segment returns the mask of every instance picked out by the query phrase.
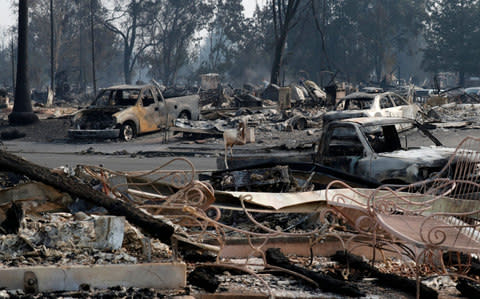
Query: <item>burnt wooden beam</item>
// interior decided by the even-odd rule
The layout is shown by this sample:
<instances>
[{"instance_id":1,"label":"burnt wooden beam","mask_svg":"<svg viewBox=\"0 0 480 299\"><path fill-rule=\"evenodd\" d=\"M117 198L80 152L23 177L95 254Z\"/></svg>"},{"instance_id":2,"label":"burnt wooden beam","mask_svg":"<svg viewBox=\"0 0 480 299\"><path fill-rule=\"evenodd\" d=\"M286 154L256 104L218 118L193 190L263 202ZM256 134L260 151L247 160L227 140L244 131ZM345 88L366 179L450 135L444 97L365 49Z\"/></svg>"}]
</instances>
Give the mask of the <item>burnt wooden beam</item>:
<instances>
[{"instance_id":1,"label":"burnt wooden beam","mask_svg":"<svg viewBox=\"0 0 480 299\"><path fill-rule=\"evenodd\" d=\"M363 276L369 275L368 276L377 278L376 284L398 290L414 296L416 295L416 281L408 278L393 274L385 273L381 272L370 264L364 261L359 257L343 251L337 251L331 258L332 260L344 265L348 265L352 269L362 271ZM420 284L420 298L434 299L438 298L438 293L434 289L430 288L423 284Z\"/></svg>"},{"instance_id":2,"label":"burnt wooden beam","mask_svg":"<svg viewBox=\"0 0 480 299\"><path fill-rule=\"evenodd\" d=\"M318 284L320 289L324 291L338 294L353 297L362 297L366 295L362 292L354 285L344 281L336 279L325 274L319 272L315 272L295 265L281 252L279 248L269 248L266 252L266 259L268 264L272 265L292 271L298 273L311 279Z\"/></svg>"}]
</instances>

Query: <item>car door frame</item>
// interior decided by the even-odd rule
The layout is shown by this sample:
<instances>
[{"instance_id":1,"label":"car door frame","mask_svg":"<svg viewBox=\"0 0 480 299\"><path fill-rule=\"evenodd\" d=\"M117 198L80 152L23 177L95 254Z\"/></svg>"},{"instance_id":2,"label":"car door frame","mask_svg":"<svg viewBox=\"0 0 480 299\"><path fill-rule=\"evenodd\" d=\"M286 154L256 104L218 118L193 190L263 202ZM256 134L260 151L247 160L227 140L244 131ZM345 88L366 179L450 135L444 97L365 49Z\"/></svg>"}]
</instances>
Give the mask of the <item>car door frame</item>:
<instances>
[{"instance_id":1,"label":"car door frame","mask_svg":"<svg viewBox=\"0 0 480 299\"><path fill-rule=\"evenodd\" d=\"M369 166L364 170L368 173L360 173L354 170L359 168L352 165L348 165L353 169L340 168L339 170L353 175L365 175L370 177L371 171L371 162L375 155L369 143L365 139L364 133L360 130L359 126L352 123L339 123L337 124L332 124L326 132L327 136L323 140L321 151L323 157L320 158L323 164L327 166L332 166L331 162L334 162L339 159L338 156L327 156L331 141L333 132L336 128L343 127L353 128L355 132L356 137L360 142L363 148L362 156L358 159L356 164L362 160L367 161Z\"/></svg>"},{"instance_id":2,"label":"car door frame","mask_svg":"<svg viewBox=\"0 0 480 299\"><path fill-rule=\"evenodd\" d=\"M159 112L160 108L159 102L155 93L150 86L148 86L141 89L137 103L139 126L140 132L138 133L143 133L155 131L159 129L159 126L162 120ZM144 101L145 95L149 90L154 102L147 106L144 105Z\"/></svg>"},{"instance_id":3,"label":"car door frame","mask_svg":"<svg viewBox=\"0 0 480 299\"><path fill-rule=\"evenodd\" d=\"M403 98L399 95L395 94L391 94L387 95L389 96L396 107L399 107L399 111L400 111L399 115L395 117L400 117L404 118L415 119L415 118L416 111L414 111L414 104L410 104ZM398 97L403 103L403 105L396 105L396 103L394 97Z\"/></svg>"}]
</instances>

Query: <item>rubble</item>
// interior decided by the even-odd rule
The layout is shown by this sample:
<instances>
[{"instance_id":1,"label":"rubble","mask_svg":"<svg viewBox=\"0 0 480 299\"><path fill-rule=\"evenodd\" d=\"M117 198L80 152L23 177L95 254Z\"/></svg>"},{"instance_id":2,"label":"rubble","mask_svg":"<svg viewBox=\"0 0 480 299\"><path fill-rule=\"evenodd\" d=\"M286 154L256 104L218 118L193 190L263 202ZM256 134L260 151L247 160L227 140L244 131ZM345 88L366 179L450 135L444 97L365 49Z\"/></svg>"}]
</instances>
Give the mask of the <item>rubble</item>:
<instances>
[{"instance_id":1,"label":"rubble","mask_svg":"<svg viewBox=\"0 0 480 299\"><path fill-rule=\"evenodd\" d=\"M297 216L294 212L250 214L243 205L244 197L252 193L251 203L260 202L255 193L247 192L240 194L240 212L245 218L238 223L222 224L220 214L207 216L218 208L227 214L228 208L221 205L216 208L215 198L221 199L221 193L210 200L197 195L213 193L208 185L197 183L188 178L187 172L184 180L177 181L169 191L153 178L146 179L157 171L132 174L122 174L95 167L91 168L84 167L75 172L70 172L78 180L83 181L93 177L102 187L102 182L107 183L102 189L104 194L132 202L149 213L162 215L166 222L175 227L176 240L169 246L161 242L162 238L146 236L131 223L118 216L91 216L83 212L73 214L48 212L41 216L24 206L25 216L17 234L8 234L1 237L2 261L11 268L27 267L37 274L39 266L58 265L122 265L126 270L128 265L141 265L146 262L168 262L180 258L195 264L218 262L215 267L224 270L206 273L217 273L206 280L214 282L206 291L220 293L238 292L238 287L252 285L251 290L255 290L260 294L265 294L265 284L272 288L266 294L286 294L290 292L291 296L313 296L319 292L318 285L322 291L340 293L344 290L355 296L373 292L361 284L349 291L343 287L332 287L333 282L344 285L343 279L334 276L328 267L338 267L323 260L320 272L296 266L285 260L279 264L270 260L266 247L268 264L248 270L240 265L232 266L214 246L224 247L221 236L231 235L230 230L245 240L256 236L260 239L255 248L259 249L275 236L326 236L323 228L319 228L318 215L309 215L309 209ZM47 194L55 202L64 195L55 192L45 193L48 188L36 183L29 183L38 194ZM119 248L119 239L106 232L113 228L111 220L125 221L124 230L115 230L123 239ZM189 280L195 293L202 294L193 281L202 281L202 276L195 278L196 272L189 272ZM310 195L312 202L324 197L324 191ZM264 192L265 199L280 209L276 200ZM295 199L297 204L305 204L308 200L304 194ZM60 290L72 292L79 288L56 285ZM65 195L78 196L75 190L65 190ZM260 182L266 178L260 173L253 176ZM27 173L21 168L10 165L9 169ZM132 281L125 286L146 287ZM113 287L109 285L99 286L89 282L90 287ZM205 225L211 229L197 231ZM68 208L71 199L62 205ZM273 264L287 269L272 268ZM286 206L296 203L284 201ZM8 165L3 157L0 163ZM30 178L39 179L28 172ZM192 247L187 251L185 243ZM284 193L277 193L277 199ZM241 270L235 275L235 269ZM261 274L266 270L270 274ZM188 274L184 269L181 273ZM300 272L295 274L287 271ZM23 187L19 185L13 189Z\"/></svg>"},{"instance_id":2,"label":"rubble","mask_svg":"<svg viewBox=\"0 0 480 299\"><path fill-rule=\"evenodd\" d=\"M416 283L414 280L410 279L390 273L384 273L361 259L361 258L339 250L331 259L344 265L349 265L349 276L359 276L364 277L366 276L376 278L375 283L386 287L390 287L411 294L412 296L416 295ZM420 295L421 298L437 298L438 294L435 290L422 284L421 286ZM359 274L358 271L367 273Z\"/></svg>"}]
</instances>

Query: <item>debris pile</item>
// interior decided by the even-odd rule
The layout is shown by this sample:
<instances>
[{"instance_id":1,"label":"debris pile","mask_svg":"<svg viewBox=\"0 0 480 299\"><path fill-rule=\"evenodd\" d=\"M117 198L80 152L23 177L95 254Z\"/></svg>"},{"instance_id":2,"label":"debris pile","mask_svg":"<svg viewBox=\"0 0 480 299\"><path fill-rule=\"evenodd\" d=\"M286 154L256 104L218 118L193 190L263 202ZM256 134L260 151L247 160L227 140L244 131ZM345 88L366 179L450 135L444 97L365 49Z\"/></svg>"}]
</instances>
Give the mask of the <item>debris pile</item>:
<instances>
[{"instance_id":1,"label":"debris pile","mask_svg":"<svg viewBox=\"0 0 480 299\"><path fill-rule=\"evenodd\" d=\"M331 259L311 255L314 251L332 249L325 256L333 254L342 246L340 240L352 235L351 229L347 228L342 232L331 232L328 217L321 212L325 201L320 200L324 193L313 195L317 202L311 202L318 212L312 214L312 207L304 212L277 212L271 209L262 213L255 205L260 202L251 187L256 179L260 191L264 181L275 187L271 196L297 194L302 199L302 193L282 193L294 190L287 167L250 171L246 177L244 173L229 172L231 180L237 180L237 186L250 191L235 200L221 201L222 196L206 182L197 181L193 165L187 160L178 158L151 171L137 172L117 172L100 167L84 166L51 171L3 153L0 164L11 172L15 170L16 175L3 175L11 181L4 184L14 186L2 191L0 197L13 199L14 194L27 194L27 197L15 197L14 202L4 206L3 234L0 238L2 264L5 269L25 269L39 275L35 267L45 266L68 267L87 265L130 267L152 264L173 267L178 258L188 263L182 273L188 276L188 287L186 292L184 282L172 282L169 288L177 290L175 294L190 295L212 292L236 294L247 288L254 292L272 296L312 297L327 293L358 297L367 294L384 294L386 287L392 296L405 292L415 293L415 282L399 270L404 266L397 260L391 259L388 266L352 263L346 268L364 267L352 276L342 276L345 270L345 258L337 255ZM112 285L99 288L87 282L82 288L73 291L89 294L124 292L129 289L137 295L145 291L139 282L127 281L124 289L113 289ZM154 218L173 230L153 231L147 227L154 224ZM304 249L304 259L299 249L289 252L285 246L296 242ZM375 289L368 280L362 281L361 277L376 277ZM225 189L234 188L226 181L214 183L223 185ZM452 290L454 284L440 289L431 283L439 291ZM61 186L69 186L72 180L76 182L77 187L68 189ZM424 286L426 292L435 297L435 291ZM166 170L168 165L186 171ZM306 200L298 200L298 205L306 204ZM403 288L408 284L413 285L409 290ZM394 278L399 280L397 285L391 282ZM23 188L29 192L15 192ZM216 180L227 180L222 175ZM130 213L121 206L126 204ZM65 295L74 290L68 289Z\"/></svg>"},{"instance_id":2,"label":"debris pile","mask_svg":"<svg viewBox=\"0 0 480 299\"><path fill-rule=\"evenodd\" d=\"M465 126L469 124L478 125L478 120L480 116L480 104L465 104L449 103L438 106L431 107L427 112L427 116L435 122L448 123L454 123L465 122Z\"/></svg>"}]
</instances>

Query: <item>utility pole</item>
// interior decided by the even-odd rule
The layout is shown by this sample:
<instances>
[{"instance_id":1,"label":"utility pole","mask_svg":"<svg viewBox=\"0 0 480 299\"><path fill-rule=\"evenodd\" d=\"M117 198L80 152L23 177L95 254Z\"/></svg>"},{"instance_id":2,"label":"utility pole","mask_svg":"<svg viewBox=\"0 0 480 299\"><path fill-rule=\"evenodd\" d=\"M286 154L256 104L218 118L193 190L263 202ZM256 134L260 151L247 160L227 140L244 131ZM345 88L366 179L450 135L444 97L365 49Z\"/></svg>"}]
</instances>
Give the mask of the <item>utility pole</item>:
<instances>
[{"instance_id":1,"label":"utility pole","mask_svg":"<svg viewBox=\"0 0 480 299\"><path fill-rule=\"evenodd\" d=\"M92 73L93 87L94 97L96 97L97 90L96 81L95 57L95 44L94 23L94 16L93 1L95 0L90 0L90 17L91 37L91 45L92 65Z\"/></svg>"}]
</instances>

